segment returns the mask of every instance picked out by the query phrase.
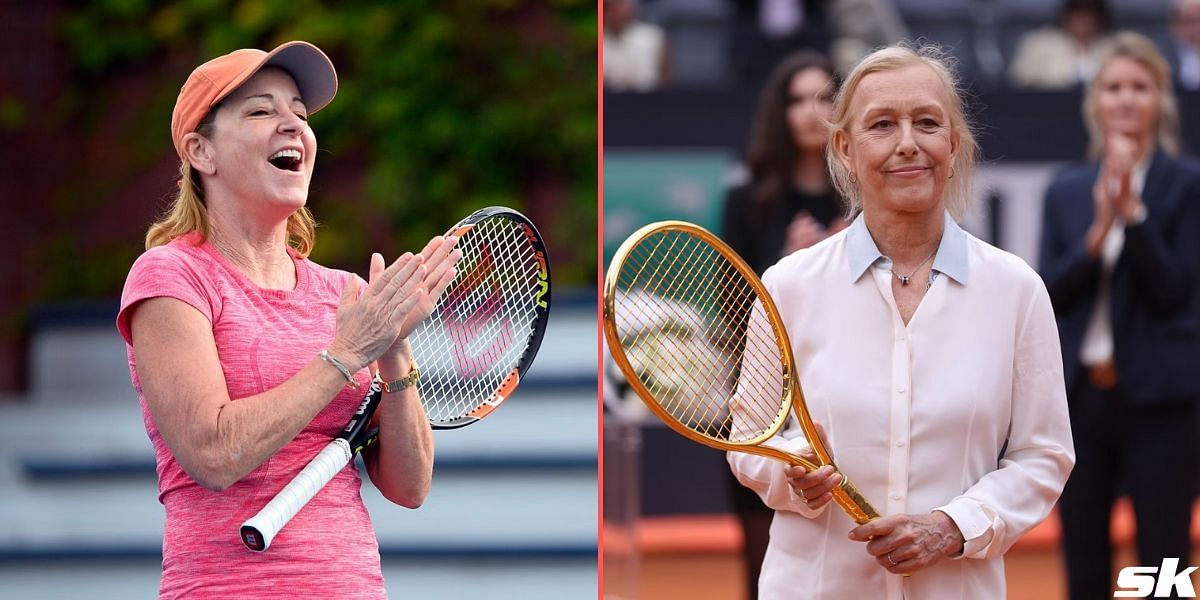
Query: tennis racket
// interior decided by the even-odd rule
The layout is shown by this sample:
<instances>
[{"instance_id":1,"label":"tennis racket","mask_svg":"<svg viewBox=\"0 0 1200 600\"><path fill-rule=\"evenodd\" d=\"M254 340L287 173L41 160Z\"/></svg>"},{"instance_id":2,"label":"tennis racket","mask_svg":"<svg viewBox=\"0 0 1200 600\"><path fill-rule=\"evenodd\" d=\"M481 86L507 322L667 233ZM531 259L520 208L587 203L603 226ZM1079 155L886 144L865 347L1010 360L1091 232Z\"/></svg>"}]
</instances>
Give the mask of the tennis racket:
<instances>
[{"instance_id":1,"label":"tennis racket","mask_svg":"<svg viewBox=\"0 0 1200 600\"><path fill-rule=\"evenodd\" d=\"M679 220L650 224L632 234L618 249L607 272L604 289L604 332L613 358L633 389L657 417L684 437L717 449L758 454L812 470L834 464L807 411L787 333L774 303L755 273L730 247L703 228ZM816 462L765 444L782 429L791 411L796 416L817 458ZM881 516L845 476L833 492L834 499L859 525Z\"/></svg>"},{"instance_id":2,"label":"tennis racket","mask_svg":"<svg viewBox=\"0 0 1200 600\"><path fill-rule=\"evenodd\" d=\"M458 247L463 255L457 267L458 272L436 304L432 313L409 337L414 359L420 370L419 388L421 399L432 429L453 429L472 424L487 416L511 395L535 358L547 325L551 299L549 266L544 242L532 222L522 214L502 206L482 209L462 220L447 233L459 237ZM241 539L250 550L265 551L285 524L362 449L376 442L379 430L368 426L383 394L378 381L373 381L369 391L341 434L328 444L274 499L241 526Z\"/></svg>"}]
</instances>

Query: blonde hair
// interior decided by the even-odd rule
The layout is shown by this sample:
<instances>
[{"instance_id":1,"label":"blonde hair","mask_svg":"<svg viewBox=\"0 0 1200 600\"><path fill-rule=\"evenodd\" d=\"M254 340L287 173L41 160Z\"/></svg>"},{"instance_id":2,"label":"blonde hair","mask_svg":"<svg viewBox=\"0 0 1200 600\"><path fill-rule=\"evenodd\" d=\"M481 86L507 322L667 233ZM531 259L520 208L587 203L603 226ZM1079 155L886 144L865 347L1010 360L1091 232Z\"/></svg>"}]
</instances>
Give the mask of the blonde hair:
<instances>
[{"instance_id":1,"label":"blonde hair","mask_svg":"<svg viewBox=\"0 0 1200 600\"><path fill-rule=\"evenodd\" d=\"M198 233L202 242L209 234L208 219L201 178L185 157L181 162L178 191L167 211L149 227L145 240L145 250L168 243L180 237L193 233ZM287 218L288 245L295 249L298 255L303 258L311 254L315 241L316 221L307 207L302 207ZM195 131L206 137L212 137L215 115L220 105L209 111Z\"/></svg>"},{"instance_id":2,"label":"blonde hair","mask_svg":"<svg viewBox=\"0 0 1200 600\"><path fill-rule=\"evenodd\" d=\"M1157 145L1170 155L1177 155L1181 152L1180 117L1169 65L1160 53L1152 40L1138 33L1127 31L1113 35L1112 43L1102 56L1099 67L1086 90L1083 105L1083 116L1089 136L1089 156L1096 160L1102 155L1104 147L1104 132L1097 114L1097 98L1100 92L1102 72L1111 62L1119 58L1127 58L1136 62L1149 72L1159 91L1159 110L1157 128Z\"/></svg>"},{"instance_id":3,"label":"blonde hair","mask_svg":"<svg viewBox=\"0 0 1200 600\"><path fill-rule=\"evenodd\" d=\"M853 216L862 211L863 205L862 193L857 181L851 179L851 173L838 157L833 142L834 132L841 131L846 133L851 119L849 112L851 102L862 80L872 73L898 70L917 65L927 66L935 73L942 84L950 103L948 107L951 135L958 135L958 150L952 166L953 174L944 191L942 200L954 218L961 219L966 213L970 203L972 174L978 159L979 147L965 115L964 106L956 76L952 68L953 59L937 46L922 43L916 47L903 43L877 50L866 57L849 73L835 98L826 157L832 181L846 203L848 215Z\"/></svg>"}]
</instances>

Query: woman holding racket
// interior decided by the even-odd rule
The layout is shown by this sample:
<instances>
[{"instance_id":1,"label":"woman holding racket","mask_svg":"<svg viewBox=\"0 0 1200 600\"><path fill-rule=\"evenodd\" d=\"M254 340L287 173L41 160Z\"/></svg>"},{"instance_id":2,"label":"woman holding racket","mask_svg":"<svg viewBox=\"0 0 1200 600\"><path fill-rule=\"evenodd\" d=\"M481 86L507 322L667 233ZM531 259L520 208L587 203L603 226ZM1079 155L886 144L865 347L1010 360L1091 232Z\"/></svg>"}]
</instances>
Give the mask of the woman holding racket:
<instances>
[{"instance_id":1,"label":"woman holding racket","mask_svg":"<svg viewBox=\"0 0 1200 600\"><path fill-rule=\"evenodd\" d=\"M1136 514L1137 565L1161 565L1164 558L1190 556L1190 527L1197 480L1196 404L1200 397L1200 381L1195 375L1200 346L1197 279L1200 275L1200 173L1179 157L1179 116L1168 64L1151 40L1137 33L1117 33L1086 93L1083 111L1091 138L1092 162L1064 167L1046 190L1040 263L1057 314L1066 369L1070 412L1079 461L1059 503L1070 598L1109 597L1112 593L1110 526L1112 506L1122 488L1131 496Z\"/></svg>"},{"instance_id":2,"label":"woman holding racket","mask_svg":"<svg viewBox=\"0 0 1200 600\"><path fill-rule=\"evenodd\" d=\"M934 48L890 47L871 54L850 73L834 102L828 158L835 185L855 217L849 228L779 261L762 278L787 328L811 417L822 425L827 445L839 468L884 516L860 526L829 504L841 476L829 465L810 473L761 456L731 451L728 458L737 477L777 511L759 583L760 598L877 598L998 599L1006 597L1002 556L1019 536L1048 516L1074 462L1054 315L1039 276L1022 261L967 234L954 220L965 214L977 148L950 68ZM796 426L774 439L772 445L816 460Z\"/></svg>"},{"instance_id":3,"label":"woman holding racket","mask_svg":"<svg viewBox=\"0 0 1200 600\"><path fill-rule=\"evenodd\" d=\"M459 255L454 237L436 237L418 254L407 253L388 266L378 253L370 258L370 284L349 273L328 269L306 259L314 243L314 219L305 207L317 149L307 117L332 101L338 85L335 70L323 52L306 42L289 42L269 52L242 49L200 65L182 87L171 119L172 140L182 163L179 191L170 210L147 233L146 248L127 278L117 325L127 344L131 375L156 454L160 500L166 512L160 597L265 597L286 592L365 598L385 597L376 538L359 493L361 482L352 466L341 470L288 525L267 554L251 553L238 540L239 525L270 499L339 431L359 408L374 373L389 384L378 412L379 442L364 454L368 473L385 497L408 508L421 505L431 485L433 445L430 427L414 386L419 376L406 336L426 317L453 275Z\"/></svg>"}]
</instances>

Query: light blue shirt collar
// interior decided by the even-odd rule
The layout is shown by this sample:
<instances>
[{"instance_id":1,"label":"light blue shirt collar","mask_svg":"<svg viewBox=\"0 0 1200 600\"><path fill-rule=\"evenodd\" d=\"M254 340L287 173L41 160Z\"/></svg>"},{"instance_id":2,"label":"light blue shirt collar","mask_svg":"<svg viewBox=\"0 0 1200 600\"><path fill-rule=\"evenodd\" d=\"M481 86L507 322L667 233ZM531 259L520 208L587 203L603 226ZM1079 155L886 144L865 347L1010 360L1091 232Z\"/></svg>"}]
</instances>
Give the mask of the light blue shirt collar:
<instances>
[{"instance_id":1,"label":"light blue shirt collar","mask_svg":"<svg viewBox=\"0 0 1200 600\"><path fill-rule=\"evenodd\" d=\"M945 221L943 235L934 259L932 268L933 272L947 275L964 286L967 282L968 267L966 234L947 212L944 217ZM856 282L871 265L882 262L882 267L890 269L892 264L889 258L881 254L866 225L862 213L856 217L847 232L847 250L851 279Z\"/></svg>"}]
</instances>

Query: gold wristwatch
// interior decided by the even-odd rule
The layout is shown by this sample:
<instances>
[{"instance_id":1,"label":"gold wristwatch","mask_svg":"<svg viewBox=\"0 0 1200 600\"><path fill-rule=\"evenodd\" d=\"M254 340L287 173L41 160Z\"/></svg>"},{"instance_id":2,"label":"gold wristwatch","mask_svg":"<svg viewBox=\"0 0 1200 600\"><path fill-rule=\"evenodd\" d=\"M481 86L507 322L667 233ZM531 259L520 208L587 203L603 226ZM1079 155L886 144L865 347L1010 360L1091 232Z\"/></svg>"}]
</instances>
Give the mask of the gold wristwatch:
<instances>
[{"instance_id":1,"label":"gold wristwatch","mask_svg":"<svg viewBox=\"0 0 1200 600\"><path fill-rule=\"evenodd\" d=\"M399 392L417 384L420 375L419 368L414 360L411 364L410 372L405 377L391 381L382 381L377 370L376 374L376 378L379 382L382 390L385 393Z\"/></svg>"}]
</instances>

